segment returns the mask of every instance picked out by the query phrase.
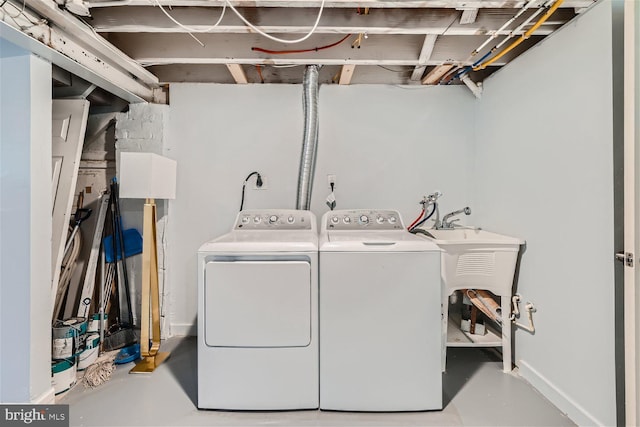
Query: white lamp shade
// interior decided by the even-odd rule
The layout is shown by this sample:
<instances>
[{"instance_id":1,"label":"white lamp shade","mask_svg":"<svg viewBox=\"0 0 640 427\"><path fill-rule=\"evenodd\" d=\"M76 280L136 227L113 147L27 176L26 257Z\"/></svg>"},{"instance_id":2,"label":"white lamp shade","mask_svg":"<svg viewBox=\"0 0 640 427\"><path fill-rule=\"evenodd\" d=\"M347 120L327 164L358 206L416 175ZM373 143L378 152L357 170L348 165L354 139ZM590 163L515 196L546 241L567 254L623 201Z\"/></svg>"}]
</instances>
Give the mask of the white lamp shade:
<instances>
[{"instance_id":1,"label":"white lamp shade","mask_svg":"<svg viewBox=\"0 0 640 427\"><path fill-rule=\"evenodd\" d=\"M120 158L120 179L119 194L120 198L141 198L164 199L175 199L176 191L176 177L177 163L175 160L152 153L128 152L122 152Z\"/></svg>"}]
</instances>

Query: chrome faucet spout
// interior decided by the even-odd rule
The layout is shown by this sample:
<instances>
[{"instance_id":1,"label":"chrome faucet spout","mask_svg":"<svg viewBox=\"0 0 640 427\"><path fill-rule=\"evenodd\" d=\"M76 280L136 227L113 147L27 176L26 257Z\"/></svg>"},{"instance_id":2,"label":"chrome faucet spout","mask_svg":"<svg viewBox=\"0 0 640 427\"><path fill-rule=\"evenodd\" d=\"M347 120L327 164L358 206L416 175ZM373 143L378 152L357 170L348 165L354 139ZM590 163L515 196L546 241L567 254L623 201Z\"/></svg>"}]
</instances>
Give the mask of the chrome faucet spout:
<instances>
[{"instance_id":1,"label":"chrome faucet spout","mask_svg":"<svg viewBox=\"0 0 640 427\"><path fill-rule=\"evenodd\" d=\"M470 207L465 207L465 208L451 212L447 214L443 217L442 222L440 226L441 229L449 229L454 228L454 222L460 219L451 219L455 216L463 213L466 215L470 215L471 211Z\"/></svg>"}]
</instances>

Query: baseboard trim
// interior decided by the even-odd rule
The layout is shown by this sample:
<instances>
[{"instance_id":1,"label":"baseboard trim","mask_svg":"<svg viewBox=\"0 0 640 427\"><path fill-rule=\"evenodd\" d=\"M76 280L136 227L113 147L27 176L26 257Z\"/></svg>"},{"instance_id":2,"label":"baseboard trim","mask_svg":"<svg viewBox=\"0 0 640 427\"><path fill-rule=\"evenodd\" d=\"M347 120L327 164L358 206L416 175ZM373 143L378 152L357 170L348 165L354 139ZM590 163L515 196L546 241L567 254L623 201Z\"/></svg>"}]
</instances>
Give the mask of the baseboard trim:
<instances>
[{"instance_id":1,"label":"baseboard trim","mask_svg":"<svg viewBox=\"0 0 640 427\"><path fill-rule=\"evenodd\" d=\"M607 425L596 418L545 377L541 374L525 361L519 360L517 364L520 376L526 380L553 404L557 407L579 426L603 426Z\"/></svg>"},{"instance_id":2,"label":"baseboard trim","mask_svg":"<svg viewBox=\"0 0 640 427\"><path fill-rule=\"evenodd\" d=\"M55 391L53 387L50 387L50 388L40 395L33 399L32 400L31 404L54 404L55 402Z\"/></svg>"},{"instance_id":3,"label":"baseboard trim","mask_svg":"<svg viewBox=\"0 0 640 427\"><path fill-rule=\"evenodd\" d=\"M193 323L172 323L170 327L171 331L171 336L197 336L197 325Z\"/></svg>"}]
</instances>

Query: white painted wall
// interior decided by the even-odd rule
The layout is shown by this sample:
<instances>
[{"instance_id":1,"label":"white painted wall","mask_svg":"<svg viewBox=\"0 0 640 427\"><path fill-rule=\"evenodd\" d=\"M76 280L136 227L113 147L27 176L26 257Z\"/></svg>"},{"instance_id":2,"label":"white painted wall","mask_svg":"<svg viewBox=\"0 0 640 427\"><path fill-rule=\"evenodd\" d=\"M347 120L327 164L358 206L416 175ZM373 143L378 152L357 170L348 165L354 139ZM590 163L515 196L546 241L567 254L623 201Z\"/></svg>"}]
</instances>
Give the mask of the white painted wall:
<instances>
[{"instance_id":1,"label":"white painted wall","mask_svg":"<svg viewBox=\"0 0 640 427\"><path fill-rule=\"evenodd\" d=\"M51 64L0 38L0 172L0 296L0 402L49 403L53 401L50 365L51 347L50 303L51 271L50 265L52 229L51 170Z\"/></svg>"},{"instance_id":2,"label":"white painted wall","mask_svg":"<svg viewBox=\"0 0 640 427\"><path fill-rule=\"evenodd\" d=\"M257 170L266 177L268 190L253 190L253 177L248 185L245 200L245 208L294 208L303 131L302 91L301 85L245 85L177 84L171 86L171 101L165 155L178 161L177 200L169 202L169 281L172 289L171 312L173 334L195 333L197 306L196 251L202 243L229 231L239 208L242 183L250 172ZM320 120L319 141L312 209L319 216L328 209L324 203L328 190L326 174L337 174L336 196L339 208L394 208L400 210L407 223L419 213L419 201L423 195L439 188L445 195L442 200L443 209L454 209L473 202L467 186L471 178L473 146L473 98L464 87L409 88L377 86L320 86Z\"/></svg>"},{"instance_id":3,"label":"white painted wall","mask_svg":"<svg viewBox=\"0 0 640 427\"><path fill-rule=\"evenodd\" d=\"M527 242L521 265L518 288L525 301L532 301L537 307L535 336L519 330L515 336L516 355L521 374L580 425L615 425L614 324L612 64L611 1L605 0L486 80L484 94L479 103L476 130L475 220L485 228L525 238Z\"/></svg>"}]
</instances>

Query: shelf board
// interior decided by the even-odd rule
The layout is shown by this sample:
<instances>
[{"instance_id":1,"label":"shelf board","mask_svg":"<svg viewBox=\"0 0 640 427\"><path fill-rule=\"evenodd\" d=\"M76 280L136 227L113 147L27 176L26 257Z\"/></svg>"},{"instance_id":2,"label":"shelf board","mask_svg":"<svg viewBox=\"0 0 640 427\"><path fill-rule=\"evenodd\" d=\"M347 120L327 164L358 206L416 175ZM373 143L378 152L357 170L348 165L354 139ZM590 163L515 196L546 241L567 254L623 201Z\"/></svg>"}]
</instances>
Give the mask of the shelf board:
<instances>
[{"instance_id":1,"label":"shelf board","mask_svg":"<svg viewBox=\"0 0 640 427\"><path fill-rule=\"evenodd\" d=\"M450 312L447 327L447 347L502 347L501 333L495 330L485 323L486 335L477 335L462 331L459 326L460 324L461 316L451 313Z\"/></svg>"}]
</instances>

